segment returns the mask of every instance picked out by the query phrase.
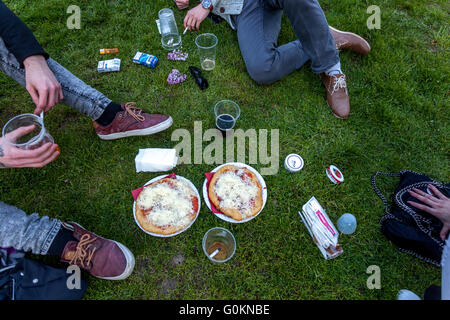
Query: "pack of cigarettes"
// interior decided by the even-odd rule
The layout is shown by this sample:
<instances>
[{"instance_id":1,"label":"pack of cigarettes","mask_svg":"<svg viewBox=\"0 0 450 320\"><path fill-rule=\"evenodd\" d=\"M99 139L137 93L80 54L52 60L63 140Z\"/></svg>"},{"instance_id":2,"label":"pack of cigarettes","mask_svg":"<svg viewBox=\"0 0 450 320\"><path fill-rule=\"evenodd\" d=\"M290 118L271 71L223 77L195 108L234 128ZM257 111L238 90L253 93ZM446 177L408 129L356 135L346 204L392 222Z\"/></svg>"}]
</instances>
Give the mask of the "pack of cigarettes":
<instances>
[{"instance_id":1,"label":"pack of cigarettes","mask_svg":"<svg viewBox=\"0 0 450 320\"><path fill-rule=\"evenodd\" d=\"M328 216L324 208L320 204L314 196L302 207L302 211L298 212L302 220L320 251L326 260L335 258L344 252L338 241L338 232Z\"/></svg>"},{"instance_id":2,"label":"pack of cigarettes","mask_svg":"<svg viewBox=\"0 0 450 320\"><path fill-rule=\"evenodd\" d=\"M133 62L138 64L146 66L151 68L155 68L158 61L158 58L155 56L145 53L140 52L138 51L133 58Z\"/></svg>"},{"instance_id":3,"label":"pack of cigarettes","mask_svg":"<svg viewBox=\"0 0 450 320\"><path fill-rule=\"evenodd\" d=\"M97 67L98 72L105 72L120 71L120 68L121 60L117 58L114 59L101 61L98 62L98 69Z\"/></svg>"}]
</instances>

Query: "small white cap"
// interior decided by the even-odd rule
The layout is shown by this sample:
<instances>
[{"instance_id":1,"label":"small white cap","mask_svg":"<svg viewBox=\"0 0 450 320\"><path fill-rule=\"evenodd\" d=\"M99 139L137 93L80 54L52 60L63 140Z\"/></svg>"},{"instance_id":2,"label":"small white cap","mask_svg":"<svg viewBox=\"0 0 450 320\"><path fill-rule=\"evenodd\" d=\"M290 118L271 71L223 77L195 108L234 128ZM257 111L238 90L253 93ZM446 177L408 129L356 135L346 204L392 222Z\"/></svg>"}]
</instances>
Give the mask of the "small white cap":
<instances>
[{"instance_id":1,"label":"small white cap","mask_svg":"<svg viewBox=\"0 0 450 320\"><path fill-rule=\"evenodd\" d=\"M289 171L292 172L296 172L300 171L303 167L304 165L304 161L301 156L300 156L297 154L289 154L286 158L284 164L285 168Z\"/></svg>"}]
</instances>

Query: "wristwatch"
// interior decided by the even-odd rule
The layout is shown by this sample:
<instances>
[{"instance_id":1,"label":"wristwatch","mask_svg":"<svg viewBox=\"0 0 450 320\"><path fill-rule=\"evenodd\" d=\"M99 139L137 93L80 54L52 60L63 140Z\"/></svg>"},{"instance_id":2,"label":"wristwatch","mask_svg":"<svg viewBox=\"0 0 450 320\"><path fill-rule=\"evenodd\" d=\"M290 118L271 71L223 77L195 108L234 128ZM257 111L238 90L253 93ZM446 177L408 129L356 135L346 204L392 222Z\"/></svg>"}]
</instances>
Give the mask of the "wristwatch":
<instances>
[{"instance_id":1,"label":"wristwatch","mask_svg":"<svg viewBox=\"0 0 450 320\"><path fill-rule=\"evenodd\" d=\"M212 1L210 0L202 0L201 4L203 8L207 9L211 11L213 10L213 8Z\"/></svg>"}]
</instances>

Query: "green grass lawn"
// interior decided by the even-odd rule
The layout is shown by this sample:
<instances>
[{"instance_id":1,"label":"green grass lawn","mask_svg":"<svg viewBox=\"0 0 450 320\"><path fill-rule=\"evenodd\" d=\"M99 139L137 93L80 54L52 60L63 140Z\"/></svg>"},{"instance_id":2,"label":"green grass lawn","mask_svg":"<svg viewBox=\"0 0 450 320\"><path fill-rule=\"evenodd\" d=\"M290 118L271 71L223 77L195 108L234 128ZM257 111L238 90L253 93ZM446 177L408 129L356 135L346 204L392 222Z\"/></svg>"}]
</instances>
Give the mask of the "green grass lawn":
<instances>
[{"instance_id":1,"label":"green grass lawn","mask_svg":"<svg viewBox=\"0 0 450 320\"><path fill-rule=\"evenodd\" d=\"M188 32L183 38L183 49L191 54L187 62L168 61L155 24L158 10L165 7L174 9L180 31L185 12L176 11L172 0L132 1L77 1L37 0L30 2L7 0L6 4L28 24L49 54L76 75L115 101L136 101L145 111L171 114L175 124L167 131L149 137L136 137L107 142L99 139L94 132L91 120L65 105L58 105L46 117L46 125L63 152L55 162L41 169L22 169L0 170L1 200L26 211L77 222L102 236L120 241L132 250L136 258L135 272L126 280L115 282L96 279L85 274L90 282L85 299L394 299L399 289L407 288L421 295L430 284L440 284L440 269L400 252L379 231L379 221L384 211L383 205L371 188L370 176L377 171L397 171L408 169L424 173L438 180L448 181L450 176L449 149L449 5L447 1L397 0L322 0L321 4L331 26L361 34L371 43L372 50L369 56L362 57L350 52L340 53L344 72L347 76L352 109L350 118L344 121L335 118L326 105L324 89L318 76L312 73L308 63L300 70L269 86L257 86L247 74L235 34L225 22L217 25L206 19L201 26L201 32L214 32L219 38L216 69L205 74L211 87L201 92L191 77L182 85L168 86L165 79L173 67L187 74L189 65L199 65L194 39L199 32ZM202 121L203 130L215 127L212 106L221 99L232 99L241 106L242 113L236 127L243 129L278 129L280 134L279 174L264 177L268 188L268 200L264 211L252 221L244 224L228 224L209 212L203 200L199 217L189 230L175 237L163 239L150 236L141 231L133 220L131 191L161 173L135 173L134 159L140 148L172 148L179 142L171 141L171 133L178 128L193 130L194 121ZM354 235L339 237L345 254L331 261L324 260L297 213L313 195L318 199L334 222L345 212L352 212L359 221ZM221 226L233 231L237 241L237 250L233 259L222 265L212 265L202 252L201 241L205 232L213 226ZM35 110L32 100L25 90L6 76L0 74L0 126L14 115ZM118 46L122 63L121 72L100 74L96 70L98 61L116 56L99 56L98 49ZM217 165L184 164L176 167L174 172L189 179L201 190L205 173ZM292 174L283 169L283 159L290 153L298 153L305 159L305 167L300 173ZM159 56L160 61L155 70L131 63L136 50ZM66 28L67 6L75 4L81 8L81 30L70 30ZM381 30L368 30L366 8L374 4L381 8ZM367 269L372 264L381 268L381 290L367 289ZM344 173L345 183L333 186L325 174L325 167L335 163ZM279 44L296 39L288 21L284 18ZM390 195L399 181L395 179L383 179L380 187ZM64 267L53 257L34 257L53 265ZM265 168L264 164L255 164L256 169Z\"/></svg>"}]
</instances>

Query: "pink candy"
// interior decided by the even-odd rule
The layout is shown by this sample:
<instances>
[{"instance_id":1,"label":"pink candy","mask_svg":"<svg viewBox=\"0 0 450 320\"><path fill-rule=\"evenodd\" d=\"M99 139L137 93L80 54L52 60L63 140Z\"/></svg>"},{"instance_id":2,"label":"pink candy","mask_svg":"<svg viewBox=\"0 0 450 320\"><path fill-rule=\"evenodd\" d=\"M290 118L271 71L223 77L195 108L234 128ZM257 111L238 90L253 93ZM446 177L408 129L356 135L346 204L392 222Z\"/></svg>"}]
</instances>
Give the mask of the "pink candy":
<instances>
[{"instance_id":1,"label":"pink candy","mask_svg":"<svg viewBox=\"0 0 450 320\"><path fill-rule=\"evenodd\" d=\"M176 69L172 69L172 71L168 76L167 81L169 85L181 83L185 81L187 76L186 74L183 74L179 72L180 71Z\"/></svg>"}]
</instances>

